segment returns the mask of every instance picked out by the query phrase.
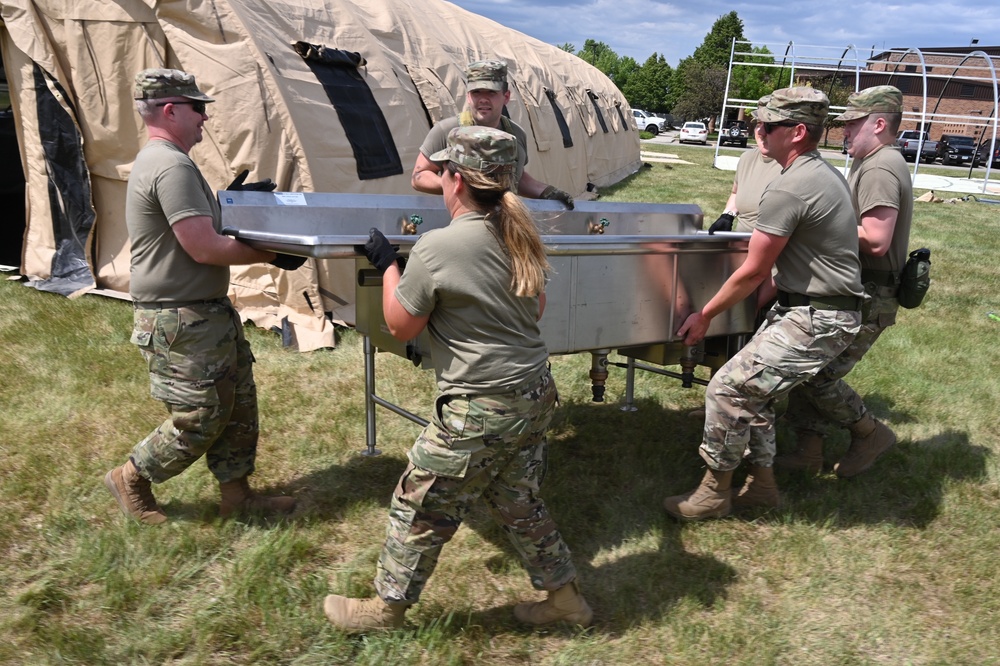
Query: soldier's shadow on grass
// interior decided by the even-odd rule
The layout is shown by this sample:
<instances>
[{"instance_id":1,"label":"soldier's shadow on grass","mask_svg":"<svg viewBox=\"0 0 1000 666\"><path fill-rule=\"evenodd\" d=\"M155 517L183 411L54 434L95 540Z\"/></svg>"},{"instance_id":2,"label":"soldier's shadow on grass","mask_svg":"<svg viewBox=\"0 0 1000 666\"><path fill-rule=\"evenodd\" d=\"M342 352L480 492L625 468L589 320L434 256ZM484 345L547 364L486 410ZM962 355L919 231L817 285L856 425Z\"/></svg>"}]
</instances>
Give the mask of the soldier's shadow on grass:
<instances>
[{"instance_id":1,"label":"soldier's shadow on grass","mask_svg":"<svg viewBox=\"0 0 1000 666\"><path fill-rule=\"evenodd\" d=\"M295 495L299 501L293 516L312 515L327 520L338 520L346 509L359 504L374 503L384 507L387 511L392 493L407 463L406 459L390 455L364 456L357 454L342 464L324 467L298 477L285 486L276 487L274 492L285 492Z\"/></svg>"},{"instance_id":2,"label":"soldier's shadow on grass","mask_svg":"<svg viewBox=\"0 0 1000 666\"><path fill-rule=\"evenodd\" d=\"M945 489L953 481L981 482L987 480L987 461L993 454L988 448L971 444L965 431L948 430L916 440L899 439L894 447L881 456L870 470L850 479L837 478L832 466L847 450L850 439L846 436L826 445L824 471L818 475L779 471L776 476L783 499L783 507L768 514L776 519L804 520L838 528L869 524L888 524L924 529L939 516Z\"/></svg>"},{"instance_id":3,"label":"soldier's shadow on grass","mask_svg":"<svg viewBox=\"0 0 1000 666\"><path fill-rule=\"evenodd\" d=\"M988 448L971 444L968 433L960 430L948 430L918 439L899 438L896 444L878 459L870 470L850 479L839 479L832 467L847 451L851 436L845 429L829 433L824 444L824 471L815 475L778 470L776 476L783 500L783 508L766 514L770 519L798 519L838 527L885 523L920 528L926 527L939 515L945 487L952 481L984 481L987 477L987 463L992 454ZM892 427L902 424L919 422L919 417L911 412L898 408L891 397L878 393L865 396L865 404L872 414ZM794 435L783 421L779 421L778 452L794 449Z\"/></svg>"},{"instance_id":4,"label":"soldier's shadow on grass","mask_svg":"<svg viewBox=\"0 0 1000 666\"><path fill-rule=\"evenodd\" d=\"M385 455L367 457L360 455L350 458L343 464L325 467L294 478L285 483L269 485L252 475L249 484L254 491L264 495L290 495L297 499L296 509L289 516L270 516L252 513L234 516L233 519L263 527L271 527L308 516L318 516L335 521L349 507L370 502L388 507L391 494L407 460ZM172 520L211 522L218 519L219 498L215 490L209 500L171 498L161 502L161 506ZM206 482L215 488L214 480L205 472ZM153 486L154 495L159 486Z\"/></svg>"},{"instance_id":5,"label":"soldier's shadow on grass","mask_svg":"<svg viewBox=\"0 0 1000 666\"><path fill-rule=\"evenodd\" d=\"M636 624L660 618L682 602L709 608L724 597L737 572L724 561L728 554L722 549L717 557L685 549L684 526L667 517L662 508L662 498L695 488L705 470L698 452L704 422L689 417L686 410L667 410L653 400L642 400L635 413L622 413L617 405L564 402L550 431L549 473L541 492L574 556L585 596L595 610L595 632L618 635ZM729 520L804 521L834 528L883 523L923 528L937 517L946 485L955 480L985 480L989 449L971 445L966 432L951 430L915 441L902 440L878 461L871 471L854 479L837 479L831 465L846 451L849 435L827 444L828 469L818 477L778 473L784 505L778 510L745 514ZM519 560L503 533L484 512L476 512L466 524L505 552L490 564L499 570L516 565ZM509 605L473 614L466 621L456 620L455 628L472 625L517 627ZM875 395L867 400L876 415L898 425L915 417L889 408L885 399ZM706 539L712 540L711 531L730 532L724 520L696 526ZM739 484L746 471L742 468L734 481Z\"/></svg>"},{"instance_id":6,"label":"soldier's shadow on grass","mask_svg":"<svg viewBox=\"0 0 1000 666\"><path fill-rule=\"evenodd\" d=\"M636 624L661 618L679 603L689 602L708 609L724 597L737 572L713 555L689 552L682 542L682 526L667 517L662 507L663 497L688 488L675 489L678 474L696 483L696 452L702 425L682 411L667 410L653 400L642 400L635 412L622 412L616 403L563 402L550 429L548 471L541 493L573 555L584 595L595 611L594 630L604 634L620 634ZM505 570L521 562L501 529L492 522L485 511L476 511L465 524L504 552L489 563L490 569ZM518 627L509 605L471 614L467 622L457 618L454 627L473 625Z\"/></svg>"}]
</instances>

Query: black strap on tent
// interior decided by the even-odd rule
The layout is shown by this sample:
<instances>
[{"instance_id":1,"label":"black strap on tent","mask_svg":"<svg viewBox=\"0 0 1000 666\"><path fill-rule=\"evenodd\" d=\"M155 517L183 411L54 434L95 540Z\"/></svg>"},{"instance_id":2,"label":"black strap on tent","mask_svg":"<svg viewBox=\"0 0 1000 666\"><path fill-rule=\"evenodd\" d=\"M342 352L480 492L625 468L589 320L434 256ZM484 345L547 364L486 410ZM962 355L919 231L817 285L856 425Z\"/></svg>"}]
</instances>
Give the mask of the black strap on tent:
<instances>
[{"instance_id":1,"label":"black strap on tent","mask_svg":"<svg viewBox=\"0 0 1000 666\"><path fill-rule=\"evenodd\" d=\"M600 108L597 103L598 96L589 89L586 92L591 101L600 124L604 133L608 133L608 128Z\"/></svg>"},{"instance_id":2,"label":"black strap on tent","mask_svg":"<svg viewBox=\"0 0 1000 666\"><path fill-rule=\"evenodd\" d=\"M621 126L624 128L629 127L625 120L622 109L621 110L621 105L620 101L615 101L615 109L619 116L621 122Z\"/></svg>"},{"instance_id":3,"label":"black strap on tent","mask_svg":"<svg viewBox=\"0 0 1000 666\"><path fill-rule=\"evenodd\" d=\"M354 154L359 179L364 180L386 177L403 173L403 167L386 120L370 89L358 71L366 62L360 54L299 41L295 43L294 49L306 62L322 85L339 118Z\"/></svg>"},{"instance_id":4,"label":"black strap on tent","mask_svg":"<svg viewBox=\"0 0 1000 666\"><path fill-rule=\"evenodd\" d=\"M556 102L556 96L553 90L545 89L545 93L552 107L559 127L562 135L564 147L568 148L574 146L567 123L563 114Z\"/></svg>"}]
</instances>

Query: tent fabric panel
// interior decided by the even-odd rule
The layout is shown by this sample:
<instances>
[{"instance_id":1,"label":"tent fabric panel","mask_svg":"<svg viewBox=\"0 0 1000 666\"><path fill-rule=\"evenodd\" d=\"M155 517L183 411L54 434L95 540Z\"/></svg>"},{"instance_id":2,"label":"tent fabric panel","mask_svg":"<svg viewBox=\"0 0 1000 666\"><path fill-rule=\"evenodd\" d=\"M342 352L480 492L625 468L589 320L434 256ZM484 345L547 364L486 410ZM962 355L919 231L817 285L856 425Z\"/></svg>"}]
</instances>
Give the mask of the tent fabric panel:
<instances>
[{"instance_id":1,"label":"tent fabric panel","mask_svg":"<svg viewBox=\"0 0 1000 666\"><path fill-rule=\"evenodd\" d=\"M125 201L127 182L119 178L108 178L92 173L91 181L94 209L99 212L93 234L92 264L97 283L103 288L128 293L130 277L130 246L125 219Z\"/></svg>"},{"instance_id":2,"label":"tent fabric panel","mask_svg":"<svg viewBox=\"0 0 1000 666\"><path fill-rule=\"evenodd\" d=\"M424 107L428 112L430 121L435 124L446 118L458 115L459 109L454 97L446 85L440 78L434 69L417 65L407 66L407 70L417 89Z\"/></svg>"}]
</instances>

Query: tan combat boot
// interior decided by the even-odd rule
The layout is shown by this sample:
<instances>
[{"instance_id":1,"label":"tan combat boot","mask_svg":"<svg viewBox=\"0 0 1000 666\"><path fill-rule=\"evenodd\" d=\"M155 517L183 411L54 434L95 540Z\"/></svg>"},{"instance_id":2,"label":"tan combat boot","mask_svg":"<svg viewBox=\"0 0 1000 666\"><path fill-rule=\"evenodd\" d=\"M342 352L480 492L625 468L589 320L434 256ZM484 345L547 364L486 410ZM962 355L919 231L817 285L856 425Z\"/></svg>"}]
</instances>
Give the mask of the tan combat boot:
<instances>
[{"instance_id":1,"label":"tan combat boot","mask_svg":"<svg viewBox=\"0 0 1000 666\"><path fill-rule=\"evenodd\" d=\"M269 496L259 495L250 489L247 476L232 481L220 483L221 499L219 513L220 517L227 517L235 513L259 512L264 513L289 513L295 508L296 500L291 496Z\"/></svg>"},{"instance_id":2,"label":"tan combat boot","mask_svg":"<svg viewBox=\"0 0 1000 666\"><path fill-rule=\"evenodd\" d=\"M773 467L752 466L743 486L732 500L733 507L740 509L754 507L778 508L780 504L780 497L774 474Z\"/></svg>"},{"instance_id":3,"label":"tan combat boot","mask_svg":"<svg viewBox=\"0 0 1000 666\"><path fill-rule=\"evenodd\" d=\"M335 626L347 632L359 632L389 630L401 628L404 623L404 615L410 604L387 604L378 596L368 599L354 599L336 595L328 595L324 601L324 612L329 621Z\"/></svg>"},{"instance_id":4,"label":"tan combat boot","mask_svg":"<svg viewBox=\"0 0 1000 666\"><path fill-rule=\"evenodd\" d=\"M774 460L775 467L789 470L800 471L816 474L822 472L823 462L823 439L818 433L803 433L798 436L798 448L790 454L776 456Z\"/></svg>"},{"instance_id":5,"label":"tan combat boot","mask_svg":"<svg viewBox=\"0 0 1000 666\"><path fill-rule=\"evenodd\" d=\"M664 507L668 513L681 520L690 521L726 517L731 511L731 489L732 471L717 471L709 468L698 487L689 493L666 498L663 503Z\"/></svg>"},{"instance_id":6,"label":"tan combat boot","mask_svg":"<svg viewBox=\"0 0 1000 666\"><path fill-rule=\"evenodd\" d=\"M852 439L848 450L844 457L833 467L838 477L847 478L852 477L862 473L870 468L880 456L896 443L896 435L890 428L872 417L870 413L866 413L861 419L848 428L852 435Z\"/></svg>"},{"instance_id":7,"label":"tan combat boot","mask_svg":"<svg viewBox=\"0 0 1000 666\"><path fill-rule=\"evenodd\" d=\"M561 622L576 626L589 627L593 618L593 612L580 592L577 580L573 581L556 590L548 592L548 596L544 601L519 603L514 607L513 611L516 619L523 623L540 626Z\"/></svg>"},{"instance_id":8,"label":"tan combat boot","mask_svg":"<svg viewBox=\"0 0 1000 666\"><path fill-rule=\"evenodd\" d=\"M112 494L125 515L130 516L143 523L152 525L161 524L167 520L167 516L159 507L151 491L151 482L139 474L131 459L124 464L109 471L104 478L104 483Z\"/></svg>"}]
</instances>

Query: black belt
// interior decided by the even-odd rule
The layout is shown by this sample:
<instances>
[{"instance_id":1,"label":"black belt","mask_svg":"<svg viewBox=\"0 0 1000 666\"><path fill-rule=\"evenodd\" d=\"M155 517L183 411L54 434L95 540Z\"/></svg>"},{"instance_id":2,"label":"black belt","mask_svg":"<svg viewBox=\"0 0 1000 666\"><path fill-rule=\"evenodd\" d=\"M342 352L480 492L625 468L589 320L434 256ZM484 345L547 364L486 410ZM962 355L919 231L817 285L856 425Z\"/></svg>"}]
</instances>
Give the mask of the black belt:
<instances>
[{"instance_id":1,"label":"black belt","mask_svg":"<svg viewBox=\"0 0 1000 666\"><path fill-rule=\"evenodd\" d=\"M869 269L863 269L861 273L861 281L864 285L870 283L880 287L892 287L899 285L899 278L898 274L892 271Z\"/></svg>"},{"instance_id":2,"label":"black belt","mask_svg":"<svg viewBox=\"0 0 1000 666\"><path fill-rule=\"evenodd\" d=\"M786 292L778 290L777 295L778 304L783 307L794 307L809 306L819 310L835 310L860 311L862 303L862 298L853 296L827 296L811 297L807 295Z\"/></svg>"},{"instance_id":3,"label":"black belt","mask_svg":"<svg viewBox=\"0 0 1000 666\"><path fill-rule=\"evenodd\" d=\"M133 304L136 309L150 309L157 310L185 308L200 305L218 304L221 305L226 303L226 298L219 298L215 299L211 299L188 301L170 301L148 302L133 301Z\"/></svg>"}]
</instances>

